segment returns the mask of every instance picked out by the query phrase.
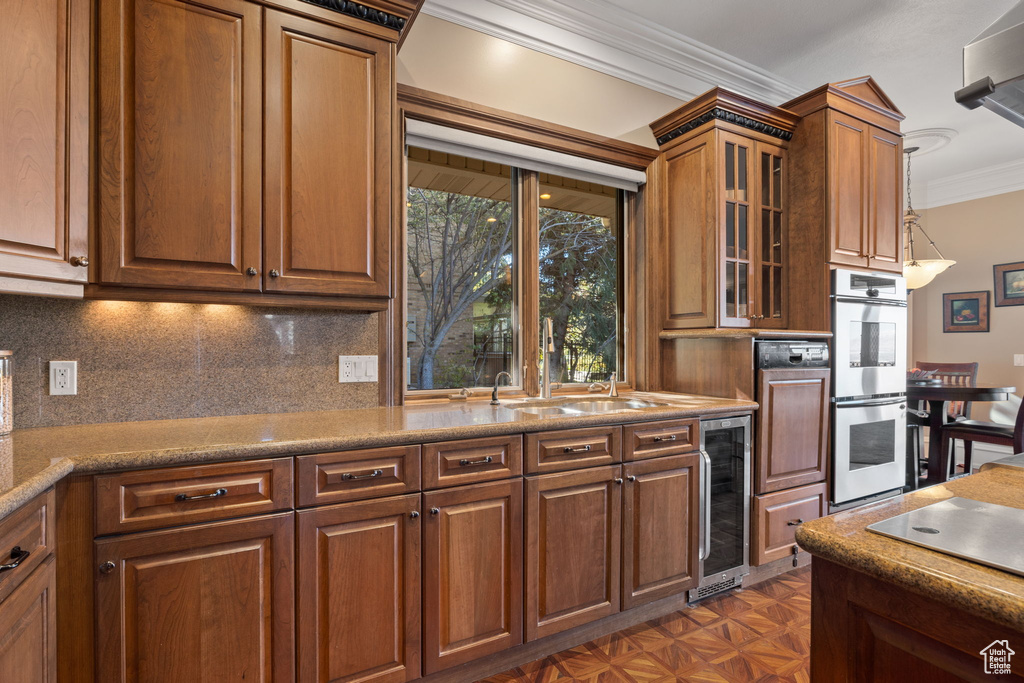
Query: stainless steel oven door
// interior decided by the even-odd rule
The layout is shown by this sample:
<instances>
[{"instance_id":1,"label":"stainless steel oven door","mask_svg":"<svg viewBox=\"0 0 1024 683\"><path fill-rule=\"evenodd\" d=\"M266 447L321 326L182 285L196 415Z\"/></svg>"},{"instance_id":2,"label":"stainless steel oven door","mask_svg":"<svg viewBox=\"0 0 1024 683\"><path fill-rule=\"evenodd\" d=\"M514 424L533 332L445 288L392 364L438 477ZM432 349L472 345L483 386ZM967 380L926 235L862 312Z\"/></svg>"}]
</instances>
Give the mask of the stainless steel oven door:
<instances>
[{"instance_id":1,"label":"stainless steel oven door","mask_svg":"<svg viewBox=\"0 0 1024 683\"><path fill-rule=\"evenodd\" d=\"M839 398L902 393L906 392L906 340L907 310L904 303L890 301L854 299L836 296L834 310L834 396Z\"/></svg>"},{"instance_id":2,"label":"stainless steel oven door","mask_svg":"<svg viewBox=\"0 0 1024 683\"><path fill-rule=\"evenodd\" d=\"M833 463L833 503L838 504L902 487L905 483L906 399L902 397L835 402L833 409L834 458Z\"/></svg>"}]
</instances>

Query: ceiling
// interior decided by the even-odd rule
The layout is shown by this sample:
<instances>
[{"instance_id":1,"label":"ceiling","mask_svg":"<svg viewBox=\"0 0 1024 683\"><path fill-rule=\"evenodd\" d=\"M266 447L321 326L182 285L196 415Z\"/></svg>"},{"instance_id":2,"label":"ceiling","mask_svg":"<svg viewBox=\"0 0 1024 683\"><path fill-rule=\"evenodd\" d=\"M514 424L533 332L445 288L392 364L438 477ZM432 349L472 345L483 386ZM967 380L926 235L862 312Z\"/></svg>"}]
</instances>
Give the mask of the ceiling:
<instances>
[{"instance_id":1,"label":"ceiling","mask_svg":"<svg viewBox=\"0 0 1024 683\"><path fill-rule=\"evenodd\" d=\"M928 206L1024 188L1024 130L984 109L969 111L954 102L952 93L962 86L962 47L1010 8L1018 0L846 0L842 2L791 0L758 3L740 0L427 0L422 11L686 100L716 84L777 104L827 82L871 74L906 116L903 132L934 128L953 129L956 133L947 146L914 159L915 205Z\"/></svg>"}]
</instances>

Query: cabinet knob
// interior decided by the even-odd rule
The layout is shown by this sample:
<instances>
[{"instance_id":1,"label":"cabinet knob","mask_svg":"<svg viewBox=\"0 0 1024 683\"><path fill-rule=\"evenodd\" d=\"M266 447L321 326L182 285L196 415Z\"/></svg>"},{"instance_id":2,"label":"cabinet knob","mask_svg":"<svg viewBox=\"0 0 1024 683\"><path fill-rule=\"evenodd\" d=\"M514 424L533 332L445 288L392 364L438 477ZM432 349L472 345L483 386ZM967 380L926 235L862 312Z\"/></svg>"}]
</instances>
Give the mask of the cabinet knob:
<instances>
[{"instance_id":1,"label":"cabinet knob","mask_svg":"<svg viewBox=\"0 0 1024 683\"><path fill-rule=\"evenodd\" d=\"M102 574L108 574L112 572L115 568L115 564L111 561L107 561L100 565L99 569Z\"/></svg>"},{"instance_id":2,"label":"cabinet knob","mask_svg":"<svg viewBox=\"0 0 1024 683\"><path fill-rule=\"evenodd\" d=\"M279 277L280 276L280 272L276 269L271 269L269 272L270 277L275 278Z\"/></svg>"},{"instance_id":3,"label":"cabinet knob","mask_svg":"<svg viewBox=\"0 0 1024 683\"><path fill-rule=\"evenodd\" d=\"M409 515L411 519L416 519L420 516L420 512L413 510L415 511L411 511Z\"/></svg>"},{"instance_id":4,"label":"cabinet knob","mask_svg":"<svg viewBox=\"0 0 1024 683\"><path fill-rule=\"evenodd\" d=\"M432 507L429 512L433 515L438 515L440 511L438 507Z\"/></svg>"},{"instance_id":5,"label":"cabinet knob","mask_svg":"<svg viewBox=\"0 0 1024 683\"><path fill-rule=\"evenodd\" d=\"M255 276L258 274L258 270L254 267L251 266L246 269L246 274L249 276Z\"/></svg>"},{"instance_id":6,"label":"cabinet knob","mask_svg":"<svg viewBox=\"0 0 1024 683\"><path fill-rule=\"evenodd\" d=\"M87 267L89 264L89 258L86 256L74 256L69 259L70 265L77 267Z\"/></svg>"},{"instance_id":7,"label":"cabinet knob","mask_svg":"<svg viewBox=\"0 0 1024 683\"><path fill-rule=\"evenodd\" d=\"M626 480L631 483L632 483L636 481L636 476L632 475L631 475L626 478Z\"/></svg>"},{"instance_id":8,"label":"cabinet knob","mask_svg":"<svg viewBox=\"0 0 1024 683\"><path fill-rule=\"evenodd\" d=\"M614 483L619 485L623 484L623 479L618 477L613 479Z\"/></svg>"}]
</instances>

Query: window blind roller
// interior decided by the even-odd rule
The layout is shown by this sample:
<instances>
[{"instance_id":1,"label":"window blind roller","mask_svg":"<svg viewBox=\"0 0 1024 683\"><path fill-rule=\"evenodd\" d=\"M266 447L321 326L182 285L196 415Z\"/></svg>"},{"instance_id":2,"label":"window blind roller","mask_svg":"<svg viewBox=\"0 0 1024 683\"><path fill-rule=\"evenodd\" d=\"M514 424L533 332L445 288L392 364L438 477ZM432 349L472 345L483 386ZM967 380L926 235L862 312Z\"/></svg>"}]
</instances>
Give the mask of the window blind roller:
<instances>
[{"instance_id":1,"label":"window blind roller","mask_svg":"<svg viewBox=\"0 0 1024 683\"><path fill-rule=\"evenodd\" d=\"M460 155L538 172L558 175L635 192L647 180L644 172L550 150L412 119L406 119L406 144L452 154Z\"/></svg>"}]
</instances>

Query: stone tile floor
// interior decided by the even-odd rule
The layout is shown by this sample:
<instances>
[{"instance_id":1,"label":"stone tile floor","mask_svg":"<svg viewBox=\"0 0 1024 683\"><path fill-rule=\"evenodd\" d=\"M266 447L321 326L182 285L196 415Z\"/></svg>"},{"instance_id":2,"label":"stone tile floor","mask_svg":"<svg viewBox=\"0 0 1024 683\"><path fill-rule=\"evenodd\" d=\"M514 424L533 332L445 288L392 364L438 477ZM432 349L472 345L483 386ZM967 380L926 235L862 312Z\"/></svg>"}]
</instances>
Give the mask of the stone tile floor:
<instances>
[{"instance_id":1,"label":"stone tile floor","mask_svg":"<svg viewBox=\"0 0 1024 683\"><path fill-rule=\"evenodd\" d=\"M483 680L478 683L536 682L561 681L652 683L679 681L742 683L749 682L809 682L811 572L808 566L757 585L705 600L694 606L598 639Z\"/></svg>"}]
</instances>

